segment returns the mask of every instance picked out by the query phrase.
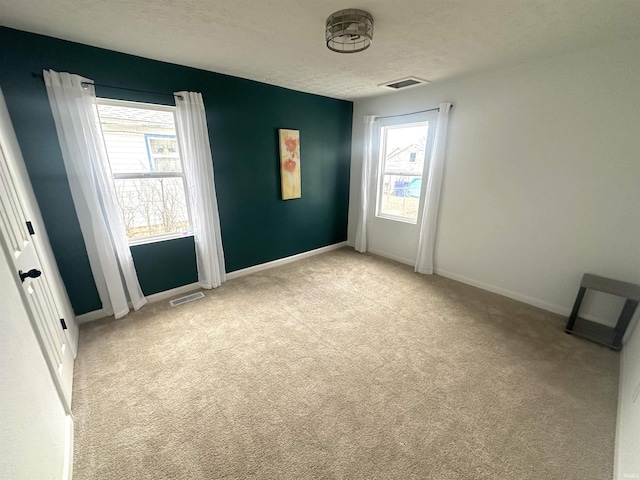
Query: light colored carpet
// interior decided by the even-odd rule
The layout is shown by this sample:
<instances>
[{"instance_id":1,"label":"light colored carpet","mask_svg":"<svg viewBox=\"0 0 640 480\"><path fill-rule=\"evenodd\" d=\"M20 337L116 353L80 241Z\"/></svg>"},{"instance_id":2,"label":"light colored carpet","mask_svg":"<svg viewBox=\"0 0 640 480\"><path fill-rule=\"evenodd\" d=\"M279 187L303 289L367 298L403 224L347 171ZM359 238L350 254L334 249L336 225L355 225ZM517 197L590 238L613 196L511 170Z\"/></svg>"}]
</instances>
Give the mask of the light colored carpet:
<instances>
[{"instance_id":1,"label":"light colored carpet","mask_svg":"<svg viewBox=\"0 0 640 480\"><path fill-rule=\"evenodd\" d=\"M107 319L82 326L75 378L73 407L76 422L74 479L366 479L529 479L596 480L612 478L619 354L563 333L564 318L512 300L437 276L419 276L409 267L346 248L227 282L222 288L205 292L206 298L172 309L165 302L149 305L121 320Z\"/></svg>"}]
</instances>

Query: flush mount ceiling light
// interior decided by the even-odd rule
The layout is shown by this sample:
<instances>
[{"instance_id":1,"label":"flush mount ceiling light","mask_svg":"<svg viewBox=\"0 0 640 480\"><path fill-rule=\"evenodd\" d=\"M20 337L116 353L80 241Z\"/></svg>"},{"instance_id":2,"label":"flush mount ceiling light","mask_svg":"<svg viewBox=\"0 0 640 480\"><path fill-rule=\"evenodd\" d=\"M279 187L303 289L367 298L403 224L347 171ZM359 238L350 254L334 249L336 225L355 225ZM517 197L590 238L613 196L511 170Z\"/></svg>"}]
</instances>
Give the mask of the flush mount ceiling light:
<instances>
[{"instance_id":1,"label":"flush mount ceiling light","mask_svg":"<svg viewBox=\"0 0 640 480\"><path fill-rule=\"evenodd\" d=\"M360 52L368 48L372 44L373 28L373 18L368 12L357 9L345 9L334 13L327 18L326 25L326 29L325 34L327 47L331 50L340 53L353 53Z\"/></svg>"}]
</instances>

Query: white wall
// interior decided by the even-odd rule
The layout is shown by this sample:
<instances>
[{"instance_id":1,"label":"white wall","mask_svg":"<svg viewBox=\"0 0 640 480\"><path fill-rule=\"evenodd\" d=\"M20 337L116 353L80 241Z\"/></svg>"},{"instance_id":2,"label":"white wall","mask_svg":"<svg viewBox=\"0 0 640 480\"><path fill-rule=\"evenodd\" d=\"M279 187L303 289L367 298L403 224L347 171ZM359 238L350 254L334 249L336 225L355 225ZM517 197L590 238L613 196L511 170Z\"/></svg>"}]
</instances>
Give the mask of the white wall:
<instances>
[{"instance_id":1,"label":"white wall","mask_svg":"<svg viewBox=\"0 0 640 480\"><path fill-rule=\"evenodd\" d=\"M353 245L361 168L362 120L364 114L390 115L434 107L444 100L455 104L450 117L447 154L436 241L435 266L440 273L568 315L584 271L640 284L640 123L640 45L636 42L624 42L486 73L464 77L355 102L350 204L349 241ZM397 243L389 255L415 260L415 242ZM622 305L614 299L600 309L589 308L593 295L584 300L588 315L612 318L609 307Z\"/></svg>"},{"instance_id":2,"label":"white wall","mask_svg":"<svg viewBox=\"0 0 640 480\"><path fill-rule=\"evenodd\" d=\"M567 315L570 311L583 273L590 272L640 284L640 42L623 42L487 73L479 74L355 102L349 232L349 242L353 245L361 169L362 117L366 114L390 115L434 107L444 100L455 104L450 117L447 156L440 207L435 258L436 272ZM633 478L625 475L640 473L640 400L632 402L640 381L640 332L638 327L623 349L616 454L616 479ZM584 305L585 315L614 322L623 301L589 293ZM415 244L397 242L387 255L415 260Z\"/></svg>"},{"instance_id":3,"label":"white wall","mask_svg":"<svg viewBox=\"0 0 640 480\"><path fill-rule=\"evenodd\" d=\"M67 431L66 415L31 326L13 278L14 273L8 266L4 252L0 250L0 326L0 439L0 478L10 480L36 479L43 480L64 478L65 464L65 447Z\"/></svg>"}]
</instances>

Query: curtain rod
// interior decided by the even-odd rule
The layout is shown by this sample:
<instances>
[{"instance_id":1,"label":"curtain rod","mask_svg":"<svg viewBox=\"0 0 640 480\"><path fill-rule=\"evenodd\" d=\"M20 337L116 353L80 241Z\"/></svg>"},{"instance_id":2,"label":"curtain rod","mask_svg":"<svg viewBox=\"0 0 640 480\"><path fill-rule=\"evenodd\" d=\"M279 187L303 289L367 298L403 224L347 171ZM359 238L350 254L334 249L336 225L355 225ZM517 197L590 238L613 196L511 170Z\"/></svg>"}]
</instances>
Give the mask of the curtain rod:
<instances>
[{"instance_id":1,"label":"curtain rod","mask_svg":"<svg viewBox=\"0 0 640 480\"><path fill-rule=\"evenodd\" d=\"M123 90L135 92L167 96L176 97L182 100L184 98L180 95L176 95L162 92L158 92L121 87L112 85L103 84L87 82L82 81L81 84L86 87L88 85L92 85L100 87ZM42 79L40 80L44 81L44 76L38 73L32 72L32 77Z\"/></svg>"},{"instance_id":2,"label":"curtain rod","mask_svg":"<svg viewBox=\"0 0 640 480\"><path fill-rule=\"evenodd\" d=\"M377 115L376 120L388 118L392 118L397 117L406 116L433 111L439 111L439 107L435 107L437 108L434 108L423 110L412 112L402 114L383 116L378 116ZM452 104L450 108L454 108Z\"/></svg>"}]
</instances>

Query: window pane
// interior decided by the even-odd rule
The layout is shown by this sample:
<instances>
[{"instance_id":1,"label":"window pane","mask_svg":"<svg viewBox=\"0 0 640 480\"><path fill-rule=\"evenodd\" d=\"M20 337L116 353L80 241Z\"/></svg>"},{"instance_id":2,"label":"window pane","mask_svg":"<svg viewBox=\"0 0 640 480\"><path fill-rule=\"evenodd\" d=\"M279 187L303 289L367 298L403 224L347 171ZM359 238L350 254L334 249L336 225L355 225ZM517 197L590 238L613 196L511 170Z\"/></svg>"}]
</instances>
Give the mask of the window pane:
<instances>
[{"instance_id":1,"label":"window pane","mask_svg":"<svg viewBox=\"0 0 640 480\"><path fill-rule=\"evenodd\" d=\"M144 134L148 143L148 149L152 171L159 172L181 172L181 167L178 149L177 139L175 135L157 136L159 135Z\"/></svg>"},{"instance_id":2,"label":"window pane","mask_svg":"<svg viewBox=\"0 0 640 480\"><path fill-rule=\"evenodd\" d=\"M157 157L153 159L154 172L180 172L181 168L180 163L180 159L176 157Z\"/></svg>"},{"instance_id":3,"label":"window pane","mask_svg":"<svg viewBox=\"0 0 640 480\"><path fill-rule=\"evenodd\" d=\"M384 129L386 136L385 160L384 171L387 173L414 173L418 175L422 175L424 165L426 144L428 129L427 123L415 126L388 128Z\"/></svg>"},{"instance_id":4,"label":"window pane","mask_svg":"<svg viewBox=\"0 0 640 480\"><path fill-rule=\"evenodd\" d=\"M190 230L188 210L182 173L182 164L176 136L174 110L130 102L119 102L103 100L98 102L98 111L112 174L117 177L128 176L129 178L114 178L114 189L121 216L129 239L138 239L150 236L166 234L187 234ZM149 177L148 173L178 173L178 177L157 178Z\"/></svg>"},{"instance_id":5,"label":"window pane","mask_svg":"<svg viewBox=\"0 0 640 480\"><path fill-rule=\"evenodd\" d=\"M425 156L429 122L422 123L403 126L383 127L382 132L382 140L384 148L382 159L382 182L379 187L378 194L378 214L402 217L411 220L417 220L418 210L422 187L422 177L425 164Z\"/></svg>"},{"instance_id":6,"label":"window pane","mask_svg":"<svg viewBox=\"0 0 640 480\"><path fill-rule=\"evenodd\" d=\"M185 201L184 183L182 178L174 178L114 179L115 191L117 200L128 238L135 238L161 234L180 233L187 234L189 229L187 208Z\"/></svg>"},{"instance_id":7,"label":"window pane","mask_svg":"<svg viewBox=\"0 0 640 480\"><path fill-rule=\"evenodd\" d=\"M390 215L404 217L410 219L417 219L418 208L421 188L422 178L418 176L388 175L385 174L383 178L382 191L382 196L380 203L380 213Z\"/></svg>"},{"instance_id":8,"label":"window pane","mask_svg":"<svg viewBox=\"0 0 640 480\"><path fill-rule=\"evenodd\" d=\"M155 156L177 155L177 144L175 136L167 137L151 137L150 135L149 139L149 145L150 153Z\"/></svg>"},{"instance_id":9,"label":"window pane","mask_svg":"<svg viewBox=\"0 0 640 480\"><path fill-rule=\"evenodd\" d=\"M99 114L112 173L182 172L175 130L174 115L172 111L157 110L150 108L141 108L98 104Z\"/></svg>"}]
</instances>

